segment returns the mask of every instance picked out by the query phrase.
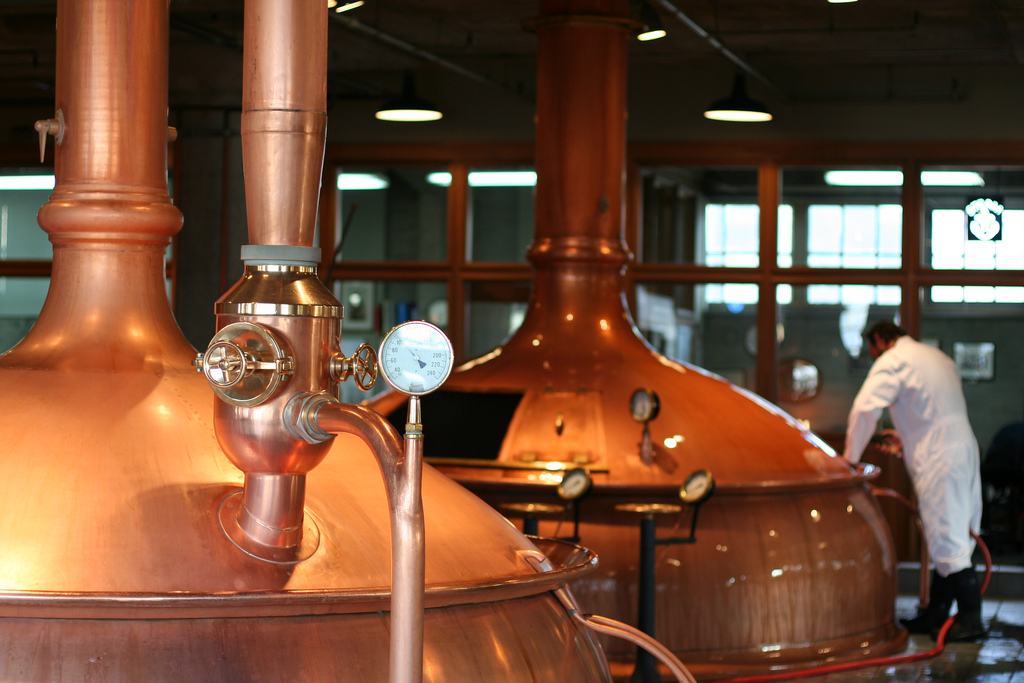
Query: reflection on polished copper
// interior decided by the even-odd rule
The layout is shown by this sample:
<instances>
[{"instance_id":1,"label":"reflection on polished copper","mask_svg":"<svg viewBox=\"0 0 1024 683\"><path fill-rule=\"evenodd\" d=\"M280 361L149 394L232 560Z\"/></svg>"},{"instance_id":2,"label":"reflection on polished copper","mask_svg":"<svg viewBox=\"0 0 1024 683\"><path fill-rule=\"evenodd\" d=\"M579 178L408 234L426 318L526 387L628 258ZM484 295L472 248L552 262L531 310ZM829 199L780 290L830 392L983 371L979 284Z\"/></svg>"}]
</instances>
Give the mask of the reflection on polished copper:
<instances>
[{"instance_id":1,"label":"reflection on polished copper","mask_svg":"<svg viewBox=\"0 0 1024 683\"><path fill-rule=\"evenodd\" d=\"M775 406L699 368L667 359L642 341L625 306L623 272L630 258L623 240L627 0L541 0L539 19L530 25L538 37L535 239L528 253L536 276L523 326L498 349L453 371L445 389L480 397L472 403L486 407L488 393L521 396L498 453L462 452L477 462L445 460L442 469L519 523L525 517L506 506L516 503L561 503L555 491L566 470L585 467L594 482L590 494L568 506L564 515L537 519L541 536L577 536L600 555L600 570L572 585L583 608L636 625L640 516L616 508L633 504L680 505L679 489L691 472L706 468L718 483L715 493L702 507L693 543L659 546L656 555L656 639L670 647L698 678L711 679L864 658L901 649L907 636L894 619L896 559L888 527L868 487L871 470L853 473L825 443ZM684 504L679 513L657 516L658 536L670 538L689 526L693 507ZM635 651L619 641L603 641L618 677L631 673ZM635 420L630 405L637 389L655 393L661 401L657 416ZM385 396L372 405L384 411L395 397ZM651 435L649 458L643 452L645 426ZM485 407L466 421L486 422Z\"/></svg>"},{"instance_id":2,"label":"reflection on polished copper","mask_svg":"<svg viewBox=\"0 0 1024 683\"><path fill-rule=\"evenodd\" d=\"M215 433L211 385L190 365L197 352L184 339L171 314L166 294L164 252L183 220L166 192L168 4L166 0L59 0L57 103L66 128L55 150L57 188L38 218L55 246L50 292L35 326L15 348L0 357L0 547L0 636L5 644L0 679L26 681L388 681L391 584L389 505L377 462L361 438L341 433L326 452L296 455L274 443L286 466L278 475L260 471L260 456L243 445L237 449L256 460L252 517L263 518L294 507L274 502L274 495L303 502L301 518L317 542L302 563L267 562L240 551L221 524L239 517L221 508L238 500L244 478L220 449ZM423 471L425 558L424 673L431 680L608 682L608 665L590 629L579 624L553 593L597 566L593 554L572 544L531 542L464 489L427 466ZM292 542L301 515L284 514L264 539L283 548ZM215 377L232 391L230 347L222 346ZM539 548L554 568L541 574L522 556ZM322 2L269 3L306 10ZM320 465L298 485L313 460ZM264 243L278 245L274 227ZM431 448L427 414L425 448Z\"/></svg>"}]
</instances>

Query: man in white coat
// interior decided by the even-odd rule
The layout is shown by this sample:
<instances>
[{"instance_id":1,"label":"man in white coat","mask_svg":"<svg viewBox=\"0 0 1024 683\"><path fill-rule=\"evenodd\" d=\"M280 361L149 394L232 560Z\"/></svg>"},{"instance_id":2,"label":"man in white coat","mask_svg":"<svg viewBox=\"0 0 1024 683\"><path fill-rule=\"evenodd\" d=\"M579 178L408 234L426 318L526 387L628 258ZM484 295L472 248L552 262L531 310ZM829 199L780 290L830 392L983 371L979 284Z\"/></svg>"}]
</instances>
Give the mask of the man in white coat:
<instances>
[{"instance_id":1,"label":"man in white coat","mask_svg":"<svg viewBox=\"0 0 1024 683\"><path fill-rule=\"evenodd\" d=\"M936 348L917 342L891 322L881 322L866 332L869 351L875 359L849 413L844 455L852 464L859 462L884 408L888 408L902 447L903 459L915 489L921 521L934 568L929 608L906 624L911 633L936 633L949 615L954 598L957 603L957 618L947 634L947 640L970 640L984 635L979 582L970 558L976 545L970 533L979 531L982 511L979 449L969 421L959 374L952 359Z\"/></svg>"}]
</instances>

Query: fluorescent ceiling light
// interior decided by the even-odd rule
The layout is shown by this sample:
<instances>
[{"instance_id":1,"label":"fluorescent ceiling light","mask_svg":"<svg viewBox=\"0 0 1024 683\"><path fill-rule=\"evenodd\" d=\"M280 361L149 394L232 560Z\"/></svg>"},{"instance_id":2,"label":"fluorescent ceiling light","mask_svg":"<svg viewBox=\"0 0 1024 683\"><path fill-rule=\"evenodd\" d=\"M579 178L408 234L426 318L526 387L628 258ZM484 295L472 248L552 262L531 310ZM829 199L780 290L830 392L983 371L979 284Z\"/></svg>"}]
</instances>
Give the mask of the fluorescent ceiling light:
<instances>
[{"instance_id":1,"label":"fluorescent ceiling light","mask_svg":"<svg viewBox=\"0 0 1024 683\"><path fill-rule=\"evenodd\" d=\"M835 170L826 171L824 177L826 184L838 186L901 186L903 182L903 171L891 170Z\"/></svg>"},{"instance_id":2,"label":"fluorescent ceiling light","mask_svg":"<svg viewBox=\"0 0 1024 683\"><path fill-rule=\"evenodd\" d=\"M0 190L53 190L55 186L55 176L51 175L19 175L17 176L0 176Z\"/></svg>"},{"instance_id":3,"label":"fluorescent ceiling light","mask_svg":"<svg viewBox=\"0 0 1024 683\"><path fill-rule=\"evenodd\" d=\"M836 170L825 172L825 182L830 185L841 186L891 187L903 185L903 172L893 170ZM971 171L922 171L921 176L922 185L929 186L968 187L977 187L984 186L984 179L979 173Z\"/></svg>"},{"instance_id":4,"label":"fluorescent ceiling light","mask_svg":"<svg viewBox=\"0 0 1024 683\"><path fill-rule=\"evenodd\" d=\"M934 186L971 187L977 187L984 186L984 179L979 173L971 171L923 171L921 175L922 185Z\"/></svg>"},{"instance_id":5,"label":"fluorescent ceiling light","mask_svg":"<svg viewBox=\"0 0 1024 683\"><path fill-rule=\"evenodd\" d=\"M473 187L531 187L536 185L536 171L473 171L468 174L469 185ZM427 181L433 184L448 187L451 182L451 175L447 172L434 172L427 175Z\"/></svg>"},{"instance_id":6,"label":"fluorescent ceiling light","mask_svg":"<svg viewBox=\"0 0 1024 683\"><path fill-rule=\"evenodd\" d=\"M370 173L340 173L337 178L337 188L340 190L371 190L386 189L389 184L386 178L382 175Z\"/></svg>"}]
</instances>

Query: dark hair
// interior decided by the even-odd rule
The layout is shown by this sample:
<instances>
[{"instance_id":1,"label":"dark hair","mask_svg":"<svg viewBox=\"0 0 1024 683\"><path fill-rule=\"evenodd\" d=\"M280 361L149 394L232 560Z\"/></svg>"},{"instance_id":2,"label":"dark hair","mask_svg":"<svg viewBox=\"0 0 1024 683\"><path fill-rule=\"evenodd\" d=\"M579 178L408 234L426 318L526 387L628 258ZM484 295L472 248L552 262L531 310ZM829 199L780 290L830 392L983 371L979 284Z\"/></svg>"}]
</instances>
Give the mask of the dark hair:
<instances>
[{"instance_id":1,"label":"dark hair","mask_svg":"<svg viewBox=\"0 0 1024 683\"><path fill-rule=\"evenodd\" d=\"M906 331L890 321L883 321L877 323L868 330L865 334L865 338L870 342L876 338L882 342L896 341L899 337L907 335Z\"/></svg>"}]
</instances>

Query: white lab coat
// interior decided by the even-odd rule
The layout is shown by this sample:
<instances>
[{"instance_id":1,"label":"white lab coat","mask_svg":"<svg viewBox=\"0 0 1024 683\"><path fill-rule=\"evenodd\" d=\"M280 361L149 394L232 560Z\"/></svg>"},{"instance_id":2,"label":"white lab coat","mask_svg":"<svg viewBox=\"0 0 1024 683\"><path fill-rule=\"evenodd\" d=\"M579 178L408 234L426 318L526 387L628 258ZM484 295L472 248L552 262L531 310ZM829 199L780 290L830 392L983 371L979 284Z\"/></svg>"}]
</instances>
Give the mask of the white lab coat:
<instances>
[{"instance_id":1,"label":"white lab coat","mask_svg":"<svg viewBox=\"0 0 1024 683\"><path fill-rule=\"evenodd\" d=\"M945 576L969 567L975 544L969 531L979 532L982 513L979 448L968 419L960 378L952 359L939 350L903 335L875 361L855 399L849 415L844 455L852 463L859 462L884 408L888 407L895 427L903 446L903 459L914 486L920 515L931 558L939 574Z\"/></svg>"}]
</instances>

